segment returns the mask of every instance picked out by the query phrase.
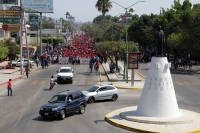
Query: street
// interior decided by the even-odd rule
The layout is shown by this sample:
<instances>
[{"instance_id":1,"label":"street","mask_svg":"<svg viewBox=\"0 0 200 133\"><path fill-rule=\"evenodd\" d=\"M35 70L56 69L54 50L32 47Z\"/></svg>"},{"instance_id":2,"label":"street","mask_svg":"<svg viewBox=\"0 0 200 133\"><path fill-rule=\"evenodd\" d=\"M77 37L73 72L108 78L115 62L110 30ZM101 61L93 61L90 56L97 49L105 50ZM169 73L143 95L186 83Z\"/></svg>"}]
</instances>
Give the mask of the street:
<instances>
[{"instance_id":1,"label":"street","mask_svg":"<svg viewBox=\"0 0 200 133\"><path fill-rule=\"evenodd\" d=\"M48 102L53 95L59 92L66 90L86 90L91 86L95 84L100 84L99 79L99 73L94 71L90 74L88 65L70 65L74 70L74 80L73 84L60 84L54 87L54 89L50 91L48 90L50 77L54 74L54 79L56 79L56 71L63 65L55 64L57 65L52 65L47 69L38 71L30 76L28 79L26 78L13 82L13 96L6 96L7 92L6 85L0 87L0 93L0 124L0 132L3 133L64 133L122 133L126 133L131 132L111 125L104 120L105 115L117 109L130 106L137 106L140 97L141 91L123 90L119 90L119 99L115 102L109 100L103 101L98 101L93 104L89 104L87 105L85 113L81 115L77 113L73 114L74 113L69 114L64 120L55 119L51 117L46 120L42 119L39 114L39 110L41 106ZM200 89L199 75L188 73L183 73L180 71L172 71L172 78L173 80L179 107L180 108L189 110L194 111L200 113L200 96ZM147 72L147 64L140 64L137 71L146 76Z\"/></svg>"}]
</instances>

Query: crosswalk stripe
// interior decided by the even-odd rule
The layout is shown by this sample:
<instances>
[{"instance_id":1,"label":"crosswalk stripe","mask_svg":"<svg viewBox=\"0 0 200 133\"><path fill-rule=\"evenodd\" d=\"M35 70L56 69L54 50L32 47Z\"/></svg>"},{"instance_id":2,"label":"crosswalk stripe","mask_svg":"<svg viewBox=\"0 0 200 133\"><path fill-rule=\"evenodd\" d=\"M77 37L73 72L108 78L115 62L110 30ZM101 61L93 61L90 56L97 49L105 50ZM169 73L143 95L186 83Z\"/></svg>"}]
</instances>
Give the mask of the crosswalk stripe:
<instances>
[{"instance_id":1,"label":"crosswalk stripe","mask_svg":"<svg viewBox=\"0 0 200 133\"><path fill-rule=\"evenodd\" d=\"M191 85L191 84L187 82L182 82L187 85Z\"/></svg>"},{"instance_id":2,"label":"crosswalk stripe","mask_svg":"<svg viewBox=\"0 0 200 133\"><path fill-rule=\"evenodd\" d=\"M185 85L179 82L175 82L180 85Z\"/></svg>"},{"instance_id":3,"label":"crosswalk stripe","mask_svg":"<svg viewBox=\"0 0 200 133\"><path fill-rule=\"evenodd\" d=\"M191 81L192 84L197 85L198 85L198 83L192 82Z\"/></svg>"},{"instance_id":4,"label":"crosswalk stripe","mask_svg":"<svg viewBox=\"0 0 200 133\"><path fill-rule=\"evenodd\" d=\"M73 84L76 84L77 82L78 81L73 81L72 85Z\"/></svg>"},{"instance_id":5,"label":"crosswalk stripe","mask_svg":"<svg viewBox=\"0 0 200 133\"><path fill-rule=\"evenodd\" d=\"M41 81L40 84L41 85L45 84L45 81Z\"/></svg>"},{"instance_id":6,"label":"crosswalk stripe","mask_svg":"<svg viewBox=\"0 0 200 133\"><path fill-rule=\"evenodd\" d=\"M90 81L88 81L88 84L91 85L93 83Z\"/></svg>"},{"instance_id":7,"label":"crosswalk stripe","mask_svg":"<svg viewBox=\"0 0 200 133\"><path fill-rule=\"evenodd\" d=\"M34 85L38 82L36 81L34 81L30 84L33 85Z\"/></svg>"},{"instance_id":8,"label":"crosswalk stripe","mask_svg":"<svg viewBox=\"0 0 200 133\"><path fill-rule=\"evenodd\" d=\"M81 81L80 84L81 85L85 84L85 81Z\"/></svg>"}]
</instances>

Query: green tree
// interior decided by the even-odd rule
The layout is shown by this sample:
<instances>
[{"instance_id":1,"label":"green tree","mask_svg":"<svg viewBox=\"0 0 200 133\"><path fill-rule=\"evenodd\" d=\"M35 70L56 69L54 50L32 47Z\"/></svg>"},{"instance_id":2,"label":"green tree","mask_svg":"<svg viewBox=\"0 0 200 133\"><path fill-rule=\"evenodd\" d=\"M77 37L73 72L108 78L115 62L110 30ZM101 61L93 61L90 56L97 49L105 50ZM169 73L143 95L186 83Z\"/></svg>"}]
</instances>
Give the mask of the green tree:
<instances>
[{"instance_id":1,"label":"green tree","mask_svg":"<svg viewBox=\"0 0 200 133\"><path fill-rule=\"evenodd\" d=\"M7 57L8 53L8 46L7 48L2 40L0 42L0 60L5 59Z\"/></svg>"}]
</instances>

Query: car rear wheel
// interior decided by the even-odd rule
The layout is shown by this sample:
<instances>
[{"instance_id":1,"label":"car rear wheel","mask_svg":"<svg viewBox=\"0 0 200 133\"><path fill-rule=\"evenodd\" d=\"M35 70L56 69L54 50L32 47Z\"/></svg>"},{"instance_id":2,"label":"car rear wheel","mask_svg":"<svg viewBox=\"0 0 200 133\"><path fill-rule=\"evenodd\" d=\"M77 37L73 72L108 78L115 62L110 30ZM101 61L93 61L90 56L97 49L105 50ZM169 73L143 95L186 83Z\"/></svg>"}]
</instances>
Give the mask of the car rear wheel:
<instances>
[{"instance_id":1,"label":"car rear wheel","mask_svg":"<svg viewBox=\"0 0 200 133\"><path fill-rule=\"evenodd\" d=\"M62 120L65 118L65 112L66 111L62 110L61 109L59 118Z\"/></svg>"},{"instance_id":2,"label":"car rear wheel","mask_svg":"<svg viewBox=\"0 0 200 133\"><path fill-rule=\"evenodd\" d=\"M85 107L86 106L82 105L80 107L79 113L82 114L85 112Z\"/></svg>"},{"instance_id":3,"label":"car rear wheel","mask_svg":"<svg viewBox=\"0 0 200 133\"><path fill-rule=\"evenodd\" d=\"M118 95L114 94L112 97L112 101L117 101L118 97Z\"/></svg>"},{"instance_id":4,"label":"car rear wheel","mask_svg":"<svg viewBox=\"0 0 200 133\"><path fill-rule=\"evenodd\" d=\"M95 101L94 97L89 97L88 102L90 103L94 103Z\"/></svg>"}]
</instances>

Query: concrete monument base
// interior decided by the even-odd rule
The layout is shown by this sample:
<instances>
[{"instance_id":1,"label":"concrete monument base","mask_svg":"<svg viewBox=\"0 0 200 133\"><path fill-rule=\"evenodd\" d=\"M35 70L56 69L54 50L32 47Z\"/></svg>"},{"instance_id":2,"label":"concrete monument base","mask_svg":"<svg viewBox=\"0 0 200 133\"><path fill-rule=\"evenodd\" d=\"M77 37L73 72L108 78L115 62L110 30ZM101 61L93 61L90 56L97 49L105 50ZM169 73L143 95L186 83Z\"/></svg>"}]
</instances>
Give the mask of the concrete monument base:
<instances>
[{"instance_id":1,"label":"concrete monument base","mask_svg":"<svg viewBox=\"0 0 200 133\"><path fill-rule=\"evenodd\" d=\"M139 116L137 113L137 106L131 106L133 107L128 107L116 110L106 115L105 120L111 124L131 131L135 131L154 132L173 133L183 133L189 132L196 133L200 132L200 114L191 111L180 109L179 108L180 116L171 118L169 117L151 117Z\"/></svg>"}]
</instances>

